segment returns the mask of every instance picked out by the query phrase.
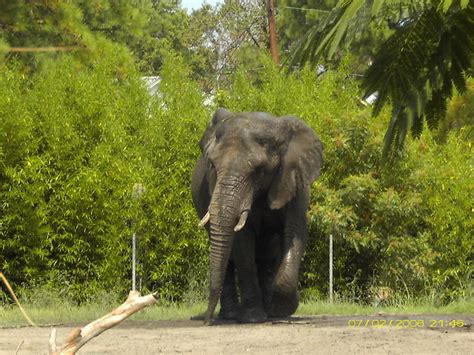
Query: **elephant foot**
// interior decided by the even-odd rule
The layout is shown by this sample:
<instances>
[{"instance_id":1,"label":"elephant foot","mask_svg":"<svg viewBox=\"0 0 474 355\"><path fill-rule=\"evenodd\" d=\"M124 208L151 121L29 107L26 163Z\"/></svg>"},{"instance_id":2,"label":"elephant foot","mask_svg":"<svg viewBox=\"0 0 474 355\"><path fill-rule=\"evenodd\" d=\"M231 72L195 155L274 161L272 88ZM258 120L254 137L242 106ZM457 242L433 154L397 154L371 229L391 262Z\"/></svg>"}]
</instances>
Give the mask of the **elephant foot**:
<instances>
[{"instance_id":1,"label":"elephant foot","mask_svg":"<svg viewBox=\"0 0 474 355\"><path fill-rule=\"evenodd\" d=\"M237 306L233 306L231 307L222 307L219 312L218 318L220 319L229 320L234 320L238 319L239 311L239 307Z\"/></svg>"},{"instance_id":2,"label":"elephant foot","mask_svg":"<svg viewBox=\"0 0 474 355\"><path fill-rule=\"evenodd\" d=\"M238 315L237 320L242 323L262 323L266 321L267 319L267 315L264 310L260 307L256 307L252 308L243 308L239 314Z\"/></svg>"},{"instance_id":3,"label":"elephant foot","mask_svg":"<svg viewBox=\"0 0 474 355\"><path fill-rule=\"evenodd\" d=\"M269 312L269 317L276 318L288 317L295 313L295 312L298 307L299 303L299 299L298 292L295 292L289 295L276 292L273 294L271 306Z\"/></svg>"}]
</instances>

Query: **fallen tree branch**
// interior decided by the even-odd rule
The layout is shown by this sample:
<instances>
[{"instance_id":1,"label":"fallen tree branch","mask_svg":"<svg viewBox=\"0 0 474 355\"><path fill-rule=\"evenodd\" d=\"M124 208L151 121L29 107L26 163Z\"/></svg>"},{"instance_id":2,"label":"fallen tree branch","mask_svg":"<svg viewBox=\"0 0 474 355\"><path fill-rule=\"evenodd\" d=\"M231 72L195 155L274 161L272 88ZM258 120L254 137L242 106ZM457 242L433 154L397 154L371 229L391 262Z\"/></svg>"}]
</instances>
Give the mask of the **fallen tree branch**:
<instances>
[{"instance_id":1,"label":"fallen tree branch","mask_svg":"<svg viewBox=\"0 0 474 355\"><path fill-rule=\"evenodd\" d=\"M124 303L106 315L92 322L81 328L77 328L73 329L66 339L66 343L58 350L56 343L56 330L54 327L52 330L49 341L49 351L51 355L66 355L73 354L93 338L118 324L133 314L143 309L144 308L157 302L157 293L153 293L142 297L138 291L130 291L128 298Z\"/></svg>"},{"instance_id":2,"label":"fallen tree branch","mask_svg":"<svg viewBox=\"0 0 474 355\"><path fill-rule=\"evenodd\" d=\"M12 288L8 281L2 272L0 272L0 280L3 281L3 282L10 293L14 301L18 306L21 312L30 325L34 326L32 327L37 327L37 326L30 318L25 311L21 305Z\"/></svg>"}]
</instances>

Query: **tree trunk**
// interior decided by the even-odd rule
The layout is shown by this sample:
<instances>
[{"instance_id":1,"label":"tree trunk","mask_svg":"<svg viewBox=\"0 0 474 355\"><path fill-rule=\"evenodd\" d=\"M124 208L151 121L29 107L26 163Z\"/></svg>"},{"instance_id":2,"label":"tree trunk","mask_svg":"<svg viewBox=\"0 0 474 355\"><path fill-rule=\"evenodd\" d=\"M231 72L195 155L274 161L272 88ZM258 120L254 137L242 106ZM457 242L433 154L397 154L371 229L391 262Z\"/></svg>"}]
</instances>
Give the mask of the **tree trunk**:
<instances>
[{"instance_id":1,"label":"tree trunk","mask_svg":"<svg viewBox=\"0 0 474 355\"><path fill-rule=\"evenodd\" d=\"M270 48L272 59L275 64L279 65L279 56L277 40L277 36L275 16L275 9L273 0L266 0L267 13L268 19L269 32L270 42Z\"/></svg>"}]
</instances>

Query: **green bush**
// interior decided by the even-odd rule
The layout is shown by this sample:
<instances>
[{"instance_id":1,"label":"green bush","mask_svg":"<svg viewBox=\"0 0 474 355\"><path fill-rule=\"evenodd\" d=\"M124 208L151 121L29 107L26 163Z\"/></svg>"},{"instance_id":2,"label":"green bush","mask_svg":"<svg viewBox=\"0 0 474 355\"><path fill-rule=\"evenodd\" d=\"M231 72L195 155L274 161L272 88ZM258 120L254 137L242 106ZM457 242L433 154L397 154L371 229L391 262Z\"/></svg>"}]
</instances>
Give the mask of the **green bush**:
<instances>
[{"instance_id":1,"label":"green bush","mask_svg":"<svg viewBox=\"0 0 474 355\"><path fill-rule=\"evenodd\" d=\"M42 289L44 294L58 292L75 302L82 302L104 292L123 295L130 286L131 234L136 233L138 241L138 277L142 289L159 291L164 299L190 301L207 295L207 236L196 227L198 221L191 202L190 175L199 152L197 144L213 110L202 105L203 95L199 87L189 79L191 73L180 56L167 53L161 73L160 95L150 99L132 66L126 72L113 54L105 54L85 66L70 56L43 65L31 78L24 76L20 67L13 64L0 67L0 267L14 285L22 285L24 290ZM338 297L369 302L377 288L384 288L404 297L431 297L435 303L469 295L472 266L472 146L451 132L445 145L439 145L428 134L408 144L406 154L391 166L381 166L380 157L388 113L375 120L369 110L359 104L357 83L344 70L328 72L319 78L308 69L285 77L268 61L264 69L251 77L243 70L235 73L232 86L216 93L217 104L236 111L267 111L277 115L293 114L305 120L320 135L325 147L325 162L321 177L313 186L309 215L310 232L300 280L303 296L320 298L327 293L328 263L328 235L334 235L335 287ZM133 198L133 187L141 183L145 190L141 197ZM29 299L35 295L24 291L23 296Z\"/></svg>"},{"instance_id":2,"label":"green bush","mask_svg":"<svg viewBox=\"0 0 474 355\"><path fill-rule=\"evenodd\" d=\"M112 54L85 68L69 56L48 65L28 79L14 66L2 68L0 86L0 168L1 199L0 214L0 268L14 284L26 287L41 285L59 286L76 301L83 301L101 290L122 293L130 286L130 242L133 231L138 235L140 265L139 273L146 288L157 287L166 297L177 298L184 292L191 272L204 279L201 270L205 261L205 236L197 230L189 189L190 172L197 153L197 142L208 114L201 106L201 94L197 87L187 80L185 67L176 65L179 58L170 58L162 73L163 100L151 101L133 69L126 76L117 74ZM132 190L135 183L142 183L147 191L141 199L132 199Z\"/></svg>"},{"instance_id":3,"label":"green bush","mask_svg":"<svg viewBox=\"0 0 474 355\"><path fill-rule=\"evenodd\" d=\"M146 158L150 164L150 174L142 178L147 190L142 201L142 213L137 222L140 249L141 273L146 278L144 284L147 288L159 290L163 297L172 300L180 300L187 291L190 283L200 283L203 294L208 290L204 285L207 274L207 237L205 232L197 227L198 220L192 202L190 187L191 173L199 153L198 142L211 114L202 104L203 96L197 85L188 79L189 71L179 56L168 54L161 72L160 90L163 97L153 102L154 112L150 113L151 125L143 133L143 148L146 152Z\"/></svg>"},{"instance_id":4,"label":"green bush","mask_svg":"<svg viewBox=\"0 0 474 355\"><path fill-rule=\"evenodd\" d=\"M80 300L85 296L84 287L93 289L125 286L113 280L124 277L128 254L127 241L130 231L126 225L131 209L129 198L132 181L138 181L142 168L136 158L141 154L133 140L135 133L146 114L147 97L137 80L131 77L126 81L116 80L112 61L103 60L91 69L77 68L76 62L67 57L28 79L8 69L3 70L2 77L7 77L2 86L2 168L0 173L2 188L1 238L3 247L0 263L3 271L16 283L49 282L61 284Z\"/></svg>"}]
</instances>

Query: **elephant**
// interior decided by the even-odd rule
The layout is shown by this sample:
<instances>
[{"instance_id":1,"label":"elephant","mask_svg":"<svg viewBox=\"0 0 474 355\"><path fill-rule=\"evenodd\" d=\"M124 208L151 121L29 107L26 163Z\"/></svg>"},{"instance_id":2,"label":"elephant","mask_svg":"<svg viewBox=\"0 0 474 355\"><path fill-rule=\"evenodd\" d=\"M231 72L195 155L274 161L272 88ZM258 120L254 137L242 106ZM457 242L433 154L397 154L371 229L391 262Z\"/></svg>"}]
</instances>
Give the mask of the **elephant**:
<instances>
[{"instance_id":1,"label":"elephant","mask_svg":"<svg viewBox=\"0 0 474 355\"><path fill-rule=\"evenodd\" d=\"M198 225L206 227L209 236L210 252L209 260L210 280L208 306L204 316L204 322L211 325L216 306L220 299L220 318L231 319L246 323L264 322L268 317L287 317L295 312L299 303L297 286L299 269L303 255L308 231L306 216L309 204L310 185L319 175L323 160L323 146L318 136L301 120L292 116L275 117L265 112L251 112L237 113L220 107L214 114L199 143L201 152L192 174L191 187L194 206L201 221Z\"/></svg>"}]
</instances>

